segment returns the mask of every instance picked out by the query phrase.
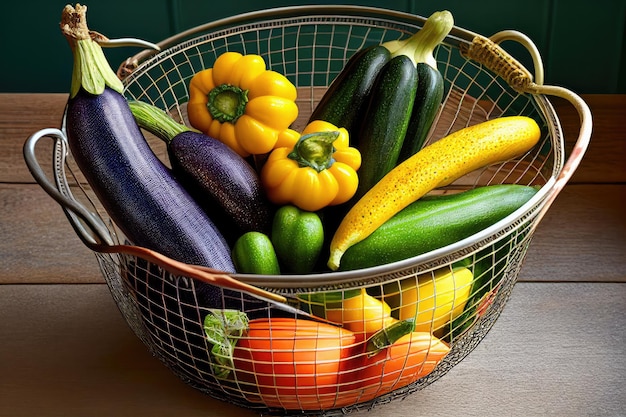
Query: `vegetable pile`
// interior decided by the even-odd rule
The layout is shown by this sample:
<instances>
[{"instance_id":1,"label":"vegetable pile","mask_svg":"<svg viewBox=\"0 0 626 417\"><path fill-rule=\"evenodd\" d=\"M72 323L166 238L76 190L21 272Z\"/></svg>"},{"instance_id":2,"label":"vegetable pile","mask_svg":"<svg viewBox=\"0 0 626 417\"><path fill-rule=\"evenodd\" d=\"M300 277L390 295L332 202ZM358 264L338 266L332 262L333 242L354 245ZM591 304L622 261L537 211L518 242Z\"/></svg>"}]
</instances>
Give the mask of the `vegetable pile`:
<instances>
[{"instance_id":1,"label":"vegetable pile","mask_svg":"<svg viewBox=\"0 0 626 417\"><path fill-rule=\"evenodd\" d=\"M521 116L505 116L455 131L424 146L444 96L444 83L433 54L454 25L450 12L435 12L418 32L406 39L369 46L355 53L327 90L301 132L291 128L298 115L297 89L286 76L268 69L262 56L231 51L219 55L211 67L198 72L189 81L188 126L174 120L168 113L145 102L129 101L85 22L86 6L64 8L61 27L73 51L75 65L67 111L67 136L72 155L112 219L134 244L145 246L177 260L230 273L278 275L316 273L362 269L400 261L458 242L487 228L520 208L538 191L534 187L510 184L484 186L450 195L435 192L474 170L524 155L542 136L535 120ZM216 377L249 387L247 400L285 409L328 409L364 402L412 383L429 374L450 350L449 339L470 325L485 297L497 290L499 275L490 256L470 268L463 262L380 286L382 292L366 288L297 294L299 307L322 321L293 317L251 318L243 311L224 307L219 291L206 288L198 303L211 311L204 319L204 330L211 345L212 371ZM166 141L170 166L158 159L146 142L142 129Z\"/></svg>"}]
</instances>

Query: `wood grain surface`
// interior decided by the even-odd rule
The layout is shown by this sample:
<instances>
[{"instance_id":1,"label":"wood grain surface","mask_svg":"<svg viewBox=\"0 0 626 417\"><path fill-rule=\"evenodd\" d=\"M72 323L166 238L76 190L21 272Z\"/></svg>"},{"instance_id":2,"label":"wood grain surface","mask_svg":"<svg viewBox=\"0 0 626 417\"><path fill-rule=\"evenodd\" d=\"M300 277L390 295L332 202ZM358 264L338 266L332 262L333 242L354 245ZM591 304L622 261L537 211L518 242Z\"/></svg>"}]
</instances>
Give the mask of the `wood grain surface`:
<instances>
[{"instance_id":1,"label":"wood grain surface","mask_svg":"<svg viewBox=\"0 0 626 417\"><path fill-rule=\"evenodd\" d=\"M490 332L474 351L438 381L403 400L379 406L371 410L348 414L355 417L456 416L480 417L487 416L623 416L626 412L626 386L623 382L626 369L625 336L626 285L619 283L518 283L504 311ZM214 399L185 385L150 354L125 324L104 285L61 284L57 285L0 285L0 313L3 320L0 330L0 417L63 417L74 416L107 417L168 416L201 417L254 417L255 413Z\"/></svg>"},{"instance_id":2,"label":"wood grain surface","mask_svg":"<svg viewBox=\"0 0 626 417\"><path fill-rule=\"evenodd\" d=\"M439 381L404 400L350 415L361 416L626 416L626 331L626 164L626 133L622 121L626 112L626 95L584 95L595 119L591 145L578 171L538 227L513 294L492 330L473 352ZM252 416L256 414L211 398L184 384L156 359L152 357L123 320L100 273L94 255L83 246L57 204L36 184L23 161L22 146L27 137L42 128L59 126L66 98L66 94L0 94L0 341L0 417L41 416ZM558 99L554 101L570 149L577 135L578 116L568 103ZM50 166L49 151L42 149L40 163Z\"/></svg>"}]
</instances>

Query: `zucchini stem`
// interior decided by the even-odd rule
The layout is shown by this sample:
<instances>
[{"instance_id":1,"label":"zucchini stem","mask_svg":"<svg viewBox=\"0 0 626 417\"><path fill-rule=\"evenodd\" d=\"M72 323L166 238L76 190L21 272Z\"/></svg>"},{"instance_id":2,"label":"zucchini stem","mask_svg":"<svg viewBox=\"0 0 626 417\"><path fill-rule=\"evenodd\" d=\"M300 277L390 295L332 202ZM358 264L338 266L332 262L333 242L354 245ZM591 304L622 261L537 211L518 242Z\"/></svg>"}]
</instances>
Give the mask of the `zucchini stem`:
<instances>
[{"instance_id":1,"label":"zucchini stem","mask_svg":"<svg viewBox=\"0 0 626 417\"><path fill-rule=\"evenodd\" d=\"M401 55L405 55L409 57L416 66L419 63L425 63L437 70L437 63L434 57L434 50L445 38L451 30L454 24L454 20L451 12L444 10L432 14L426 21L424 25L420 30L410 37L403 41L390 41L382 45L386 47L390 50L392 58Z\"/></svg>"},{"instance_id":2,"label":"zucchini stem","mask_svg":"<svg viewBox=\"0 0 626 417\"><path fill-rule=\"evenodd\" d=\"M66 5L63 10L60 24L61 30L70 45L74 58L70 91L70 98L75 97L82 88L89 93L95 95L100 95L107 86L121 94L123 93L123 83L117 76L110 66L99 44L93 40L92 33L87 27L86 18L87 7L77 4L75 8L70 5Z\"/></svg>"}]
</instances>

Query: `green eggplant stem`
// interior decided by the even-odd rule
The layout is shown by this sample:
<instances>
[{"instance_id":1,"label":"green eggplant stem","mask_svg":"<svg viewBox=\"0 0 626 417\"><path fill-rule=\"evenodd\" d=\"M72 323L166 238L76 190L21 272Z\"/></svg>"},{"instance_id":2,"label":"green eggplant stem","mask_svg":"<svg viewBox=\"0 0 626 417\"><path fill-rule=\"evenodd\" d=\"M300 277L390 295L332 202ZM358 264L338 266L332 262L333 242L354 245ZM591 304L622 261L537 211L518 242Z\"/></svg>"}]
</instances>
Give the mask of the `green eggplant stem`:
<instances>
[{"instance_id":1,"label":"green eggplant stem","mask_svg":"<svg viewBox=\"0 0 626 417\"><path fill-rule=\"evenodd\" d=\"M145 102L134 100L129 100L128 104L138 125L158 137L166 143L169 144L174 137L181 133L192 130L192 129L176 121L168 114L160 108Z\"/></svg>"}]
</instances>

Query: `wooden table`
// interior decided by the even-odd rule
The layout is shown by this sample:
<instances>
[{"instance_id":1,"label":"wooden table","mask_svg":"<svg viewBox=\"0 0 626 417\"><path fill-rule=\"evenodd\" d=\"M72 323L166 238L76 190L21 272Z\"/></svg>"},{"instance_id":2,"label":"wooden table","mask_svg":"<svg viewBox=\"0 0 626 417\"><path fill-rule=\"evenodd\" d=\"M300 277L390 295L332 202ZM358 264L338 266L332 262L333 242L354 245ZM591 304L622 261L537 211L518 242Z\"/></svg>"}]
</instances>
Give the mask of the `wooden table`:
<instances>
[{"instance_id":1,"label":"wooden table","mask_svg":"<svg viewBox=\"0 0 626 417\"><path fill-rule=\"evenodd\" d=\"M594 135L584 162L539 227L531 245L521 276L501 317L478 347L443 378L407 399L353 415L397 416L440 415L490 416L626 416L626 218L624 214L626 187L625 95L585 95L594 115ZM101 276L92 254L82 245L59 208L32 179L23 162L22 147L25 139L40 128L59 126L66 94L0 94L0 259L0 416L249 416L256 414L208 397L181 382L155 358L151 356L122 319ZM567 103L555 101L568 140L577 136L577 116Z\"/></svg>"}]
</instances>

